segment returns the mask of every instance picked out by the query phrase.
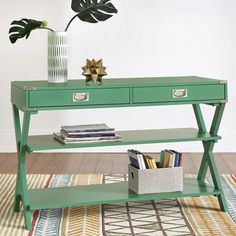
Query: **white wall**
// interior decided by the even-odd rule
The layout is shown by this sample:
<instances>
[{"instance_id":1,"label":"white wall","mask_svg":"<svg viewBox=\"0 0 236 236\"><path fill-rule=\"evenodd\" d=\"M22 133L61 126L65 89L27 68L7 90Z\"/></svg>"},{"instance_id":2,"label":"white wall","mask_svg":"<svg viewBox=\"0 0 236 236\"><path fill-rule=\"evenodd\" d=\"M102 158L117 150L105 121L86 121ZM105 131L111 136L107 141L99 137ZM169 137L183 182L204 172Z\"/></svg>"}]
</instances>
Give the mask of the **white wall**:
<instances>
[{"instance_id":1,"label":"white wall","mask_svg":"<svg viewBox=\"0 0 236 236\"><path fill-rule=\"evenodd\" d=\"M219 132L224 138L217 144L215 150L221 152L236 152L236 146L233 139L236 135L235 117L236 113L236 77L236 0L149 0L145 1L137 0L129 0L123 1L113 0L114 5L118 8L119 13L104 23L90 24L75 20L69 31L69 77L73 79L84 79L81 75L81 68L87 58L103 59L104 64L110 77L172 76L193 75L228 80L229 90L229 99ZM23 39L12 45L8 38L8 30L12 20L22 18L46 19L49 23L49 27L59 30L63 30L68 21L74 14L70 7L70 1L58 0L43 0L39 1L21 0L0 1L0 20L1 24L0 45L0 67L1 71L0 102L1 113L0 122L0 152L10 152L15 151L15 144L14 131L10 98L10 81L17 80L47 80L47 32L43 30L34 31L28 40ZM50 133L59 130L59 126L68 124L105 122L119 130L177 127L181 126L188 127L196 126L191 106L178 106L138 108L128 108L85 110L42 112L32 118L30 134ZM137 148L144 151L158 151L162 148L176 148L182 151L202 151L201 143L197 142L189 143L154 145L145 145ZM80 151L126 151L127 147L119 147L83 149ZM202 106L208 126L213 111L212 107Z\"/></svg>"}]
</instances>

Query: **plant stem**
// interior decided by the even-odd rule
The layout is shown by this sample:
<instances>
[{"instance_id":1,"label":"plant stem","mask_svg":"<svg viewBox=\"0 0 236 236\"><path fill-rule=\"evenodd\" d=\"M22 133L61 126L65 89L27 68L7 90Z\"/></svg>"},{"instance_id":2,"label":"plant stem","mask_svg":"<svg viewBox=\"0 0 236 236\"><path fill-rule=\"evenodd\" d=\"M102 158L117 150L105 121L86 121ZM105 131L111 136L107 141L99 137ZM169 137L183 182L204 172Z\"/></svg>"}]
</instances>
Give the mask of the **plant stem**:
<instances>
[{"instance_id":1,"label":"plant stem","mask_svg":"<svg viewBox=\"0 0 236 236\"><path fill-rule=\"evenodd\" d=\"M76 15L72 17L70 21L68 23L65 29L65 33L67 31L71 23L78 15L77 13Z\"/></svg>"},{"instance_id":2,"label":"plant stem","mask_svg":"<svg viewBox=\"0 0 236 236\"><path fill-rule=\"evenodd\" d=\"M47 27L43 28L52 32L54 32L54 30L50 28Z\"/></svg>"},{"instance_id":3,"label":"plant stem","mask_svg":"<svg viewBox=\"0 0 236 236\"><path fill-rule=\"evenodd\" d=\"M37 29L48 30L52 32L54 32L54 30L50 28L46 27L41 27L34 29L36 30Z\"/></svg>"}]
</instances>

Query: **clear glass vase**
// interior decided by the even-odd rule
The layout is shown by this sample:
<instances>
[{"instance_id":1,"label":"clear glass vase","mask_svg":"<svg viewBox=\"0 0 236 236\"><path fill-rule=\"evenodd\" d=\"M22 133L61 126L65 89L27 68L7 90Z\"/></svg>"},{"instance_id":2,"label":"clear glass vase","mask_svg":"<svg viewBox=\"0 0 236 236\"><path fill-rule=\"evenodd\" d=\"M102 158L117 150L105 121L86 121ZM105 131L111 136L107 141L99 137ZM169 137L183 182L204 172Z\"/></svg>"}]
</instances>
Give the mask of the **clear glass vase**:
<instances>
[{"instance_id":1,"label":"clear glass vase","mask_svg":"<svg viewBox=\"0 0 236 236\"><path fill-rule=\"evenodd\" d=\"M67 49L67 43L68 33L66 32L61 32L55 31L53 32L49 31L48 34L48 83L66 83L68 79L68 75L67 62L68 58Z\"/></svg>"}]
</instances>

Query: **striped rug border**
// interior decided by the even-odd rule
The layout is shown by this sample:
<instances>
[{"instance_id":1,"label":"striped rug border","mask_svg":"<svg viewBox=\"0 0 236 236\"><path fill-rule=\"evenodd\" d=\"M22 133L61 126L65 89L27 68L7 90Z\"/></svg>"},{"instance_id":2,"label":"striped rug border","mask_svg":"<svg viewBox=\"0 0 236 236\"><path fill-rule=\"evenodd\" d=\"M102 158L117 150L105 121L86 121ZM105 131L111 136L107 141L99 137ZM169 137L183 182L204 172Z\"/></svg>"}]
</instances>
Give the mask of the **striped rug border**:
<instances>
[{"instance_id":1,"label":"striped rug border","mask_svg":"<svg viewBox=\"0 0 236 236\"><path fill-rule=\"evenodd\" d=\"M232 181L232 175L222 175L221 178L222 183L225 195L226 195L227 203L229 207L229 213L222 212L220 209L217 197L211 196L206 196L186 198L180 198L178 199L182 207L183 211L191 225L196 235L201 235L232 236L236 235L236 231L235 216L234 218L235 212L235 207L231 208L232 203L232 199L230 197L232 193L231 185L233 185L228 183ZM206 180L209 184L213 184L212 183L211 177L207 176ZM236 199L235 198L236 194L235 190L234 191L234 203L236 203ZM187 177L195 177L197 176L190 175ZM233 186L234 189L236 186Z\"/></svg>"}]
</instances>

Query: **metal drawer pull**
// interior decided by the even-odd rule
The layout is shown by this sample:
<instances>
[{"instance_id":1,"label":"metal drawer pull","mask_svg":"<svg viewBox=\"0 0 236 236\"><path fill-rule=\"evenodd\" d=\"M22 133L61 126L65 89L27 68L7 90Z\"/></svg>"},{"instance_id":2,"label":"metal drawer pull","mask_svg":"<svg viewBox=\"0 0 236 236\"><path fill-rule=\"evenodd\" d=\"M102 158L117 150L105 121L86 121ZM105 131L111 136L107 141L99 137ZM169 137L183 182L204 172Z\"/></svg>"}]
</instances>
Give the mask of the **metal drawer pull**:
<instances>
[{"instance_id":1,"label":"metal drawer pull","mask_svg":"<svg viewBox=\"0 0 236 236\"><path fill-rule=\"evenodd\" d=\"M89 93L73 93L73 101L76 102L89 101Z\"/></svg>"},{"instance_id":2,"label":"metal drawer pull","mask_svg":"<svg viewBox=\"0 0 236 236\"><path fill-rule=\"evenodd\" d=\"M187 89L173 89L172 92L172 98L180 98L187 97Z\"/></svg>"}]
</instances>

